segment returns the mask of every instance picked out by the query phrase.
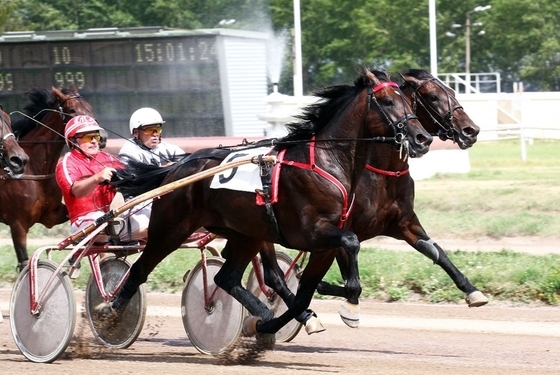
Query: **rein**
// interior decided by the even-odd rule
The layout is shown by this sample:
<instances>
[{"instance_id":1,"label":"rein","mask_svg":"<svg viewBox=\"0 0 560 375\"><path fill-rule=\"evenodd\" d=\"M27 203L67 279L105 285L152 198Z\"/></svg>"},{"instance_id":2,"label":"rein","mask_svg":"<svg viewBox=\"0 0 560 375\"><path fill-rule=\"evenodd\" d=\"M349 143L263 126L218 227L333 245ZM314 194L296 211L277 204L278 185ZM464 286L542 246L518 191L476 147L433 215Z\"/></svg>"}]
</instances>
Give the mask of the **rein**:
<instances>
[{"instance_id":1,"label":"rein","mask_svg":"<svg viewBox=\"0 0 560 375\"><path fill-rule=\"evenodd\" d=\"M0 176L0 180L46 180L51 179L55 177L55 174L32 175L24 174L18 175L14 175L6 174L7 175L2 175Z\"/></svg>"}]
</instances>

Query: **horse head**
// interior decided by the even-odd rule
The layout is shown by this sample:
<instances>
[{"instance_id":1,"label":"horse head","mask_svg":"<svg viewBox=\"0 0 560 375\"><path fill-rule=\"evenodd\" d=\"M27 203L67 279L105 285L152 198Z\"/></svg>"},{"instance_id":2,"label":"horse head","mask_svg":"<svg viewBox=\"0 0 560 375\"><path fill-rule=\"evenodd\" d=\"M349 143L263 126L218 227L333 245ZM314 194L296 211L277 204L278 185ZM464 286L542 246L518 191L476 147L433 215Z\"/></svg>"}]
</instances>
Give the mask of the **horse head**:
<instances>
[{"instance_id":1,"label":"horse head","mask_svg":"<svg viewBox=\"0 0 560 375\"><path fill-rule=\"evenodd\" d=\"M454 90L447 86L441 81L426 71L421 69L410 69L405 73L400 75L405 82L400 86L403 91L411 100L413 104L413 108L424 126L432 134L436 134L443 140L452 140L458 144L461 149L466 149L472 146L476 141L480 129L471 119L466 113L456 98Z\"/></svg>"},{"instance_id":2,"label":"horse head","mask_svg":"<svg viewBox=\"0 0 560 375\"><path fill-rule=\"evenodd\" d=\"M17 138L25 143L40 143L56 141L61 141L55 143L60 144L60 152L64 143L64 129L67 123L73 116L80 115L88 115L92 116L92 106L80 95L75 87L73 85L68 89L60 89L53 87L50 89L44 89L36 88L24 93L28 101L22 112L17 111L12 113L20 113L23 117L17 120L14 125L14 132Z\"/></svg>"},{"instance_id":3,"label":"horse head","mask_svg":"<svg viewBox=\"0 0 560 375\"><path fill-rule=\"evenodd\" d=\"M11 118L7 113L0 109L0 120L1 124L0 131L0 164L7 173L11 175L17 175L23 173L25 166L29 159L28 156L18 143L11 128Z\"/></svg>"},{"instance_id":4,"label":"horse head","mask_svg":"<svg viewBox=\"0 0 560 375\"><path fill-rule=\"evenodd\" d=\"M366 111L366 120L373 136L386 136L387 125L389 126L394 143L401 153L405 152L412 157L419 157L427 153L433 137L424 129L416 116L407 98L402 92L397 84L391 81L385 72L365 70L361 77L356 80L355 85L359 87L365 87L367 92ZM385 129L385 134L376 133L372 128L375 123L378 129Z\"/></svg>"},{"instance_id":5,"label":"horse head","mask_svg":"<svg viewBox=\"0 0 560 375\"><path fill-rule=\"evenodd\" d=\"M79 93L75 86L70 86L70 89L58 89L52 86L52 93L56 99L56 105L63 124L62 133L64 132L64 127L71 118L78 115L88 115L93 117L93 112L92 107Z\"/></svg>"}]
</instances>

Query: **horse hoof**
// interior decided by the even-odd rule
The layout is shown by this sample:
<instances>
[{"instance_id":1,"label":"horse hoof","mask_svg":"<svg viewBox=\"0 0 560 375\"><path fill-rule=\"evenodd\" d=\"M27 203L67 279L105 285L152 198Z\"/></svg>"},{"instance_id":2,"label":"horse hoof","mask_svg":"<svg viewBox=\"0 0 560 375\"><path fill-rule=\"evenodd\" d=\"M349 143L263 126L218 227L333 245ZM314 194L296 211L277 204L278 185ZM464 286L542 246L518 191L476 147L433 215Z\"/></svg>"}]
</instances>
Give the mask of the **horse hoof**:
<instances>
[{"instance_id":1,"label":"horse hoof","mask_svg":"<svg viewBox=\"0 0 560 375\"><path fill-rule=\"evenodd\" d=\"M359 304L353 304L347 301L341 305L338 311L340 316L342 320L348 327L355 328L359 327L360 319L360 309Z\"/></svg>"},{"instance_id":2,"label":"horse hoof","mask_svg":"<svg viewBox=\"0 0 560 375\"><path fill-rule=\"evenodd\" d=\"M487 304L488 303L488 299L484 295L483 293L479 291L475 291L475 292L468 294L465 298L465 300L469 307L479 307Z\"/></svg>"},{"instance_id":3,"label":"horse hoof","mask_svg":"<svg viewBox=\"0 0 560 375\"><path fill-rule=\"evenodd\" d=\"M117 313L116 312L113 308L111 303L103 302L94 307L94 312L96 313L98 321L99 320L104 320L111 316L115 315Z\"/></svg>"},{"instance_id":4,"label":"horse hoof","mask_svg":"<svg viewBox=\"0 0 560 375\"><path fill-rule=\"evenodd\" d=\"M305 329L308 335L310 335L314 333L318 333L324 331L325 331L325 329L322 324L320 320L315 316L311 316L305 323Z\"/></svg>"},{"instance_id":5,"label":"horse hoof","mask_svg":"<svg viewBox=\"0 0 560 375\"><path fill-rule=\"evenodd\" d=\"M250 315L251 316L246 317L243 322L242 333L246 336L253 336L257 334L257 324L263 320L259 317Z\"/></svg>"},{"instance_id":6,"label":"horse hoof","mask_svg":"<svg viewBox=\"0 0 560 375\"><path fill-rule=\"evenodd\" d=\"M263 333L257 333L256 336L257 347L262 350L273 350L274 348L276 339L275 338L275 334Z\"/></svg>"}]
</instances>

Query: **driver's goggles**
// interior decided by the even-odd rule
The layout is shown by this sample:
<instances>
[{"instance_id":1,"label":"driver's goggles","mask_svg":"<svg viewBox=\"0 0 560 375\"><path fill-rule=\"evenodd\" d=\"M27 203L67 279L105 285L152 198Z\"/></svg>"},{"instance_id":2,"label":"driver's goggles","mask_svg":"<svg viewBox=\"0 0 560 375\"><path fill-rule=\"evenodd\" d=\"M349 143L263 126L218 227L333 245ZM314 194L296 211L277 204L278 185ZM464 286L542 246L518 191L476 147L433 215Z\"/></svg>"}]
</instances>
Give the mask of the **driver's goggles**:
<instances>
[{"instance_id":1,"label":"driver's goggles","mask_svg":"<svg viewBox=\"0 0 560 375\"><path fill-rule=\"evenodd\" d=\"M94 139L98 142L100 141L101 137L99 133L90 133L79 137L76 138L78 138L85 142L89 143L90 142Z\"/></svg>"},{"instance_id":2,"label":"driver's goggles","mask_svg":"<svg viewBox=\"0 0 560 375\"><path fill-rule=\"evenodd\" d=\"M158 136L159 135L162 133L162 126L158 125L152 125L150 126L146 126L139 129L145 134L148 135L153 135L155 132Z\"/></svg>"}]
</instances>

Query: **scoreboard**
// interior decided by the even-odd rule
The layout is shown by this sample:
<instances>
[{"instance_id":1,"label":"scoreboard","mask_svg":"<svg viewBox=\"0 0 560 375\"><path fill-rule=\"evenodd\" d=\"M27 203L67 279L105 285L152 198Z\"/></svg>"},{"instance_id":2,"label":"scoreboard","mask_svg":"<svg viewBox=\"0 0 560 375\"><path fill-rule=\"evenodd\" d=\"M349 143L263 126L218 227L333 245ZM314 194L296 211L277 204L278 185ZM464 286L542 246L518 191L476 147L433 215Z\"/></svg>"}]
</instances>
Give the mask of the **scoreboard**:
<instances>
[{"instance_id":1,"label":"scoreboard","mask_svg":"<svg viewBox=\"0 0 560 375\"><path fill-rule=\"evenodd\" d=\"M165 137L222 136L226 135L227 106L223 103L223 75L220 71L220 63L225 61L218 49L218 34L194 32L164 32L157 28L134 28L130 29L94 29L81 32L46 32L40 35L25 36L20 33L7 33L0 37L0 102L8 112L22 109L25 102L22 95L31 87L49 88L53 86L64 89L74 84L86 100L92 104L95 116L101 125L119 134L129 136L128 119L137 108L147 106L158 109L166 122L164 133Z\"/></svg>"}]
</instances>

